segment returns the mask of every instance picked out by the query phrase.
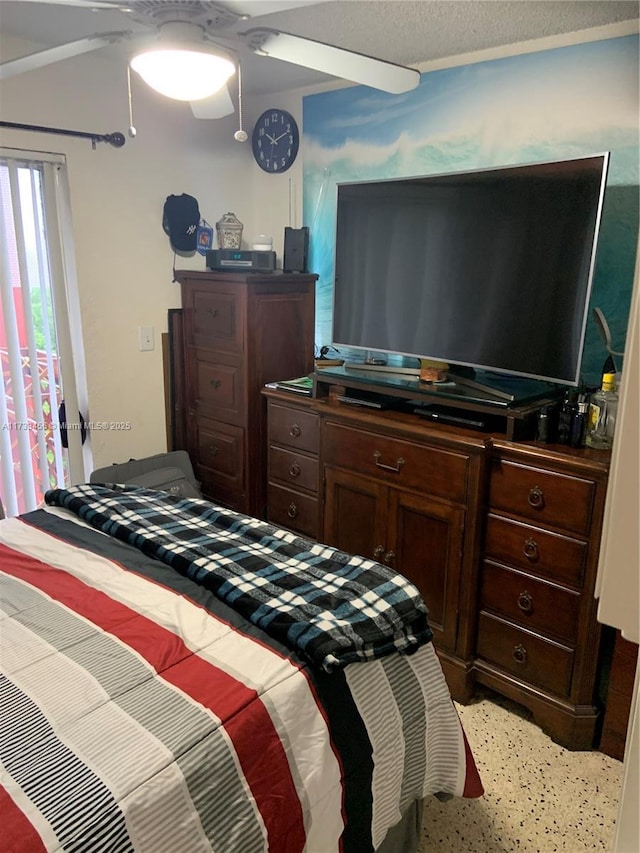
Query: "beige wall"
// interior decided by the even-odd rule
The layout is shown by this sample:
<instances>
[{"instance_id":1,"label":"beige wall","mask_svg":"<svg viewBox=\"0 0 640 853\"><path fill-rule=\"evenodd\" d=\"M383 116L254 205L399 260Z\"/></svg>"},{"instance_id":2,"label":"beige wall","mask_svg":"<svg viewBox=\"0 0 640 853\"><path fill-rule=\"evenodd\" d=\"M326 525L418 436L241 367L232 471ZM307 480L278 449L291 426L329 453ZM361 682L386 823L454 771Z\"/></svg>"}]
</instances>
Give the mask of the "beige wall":
<instances>
[{"instance_id":1,"label":"beige wall","mask_svg":"<svg viewBox=\"0 0 640 853\"><path fill-rule=\"evenodd\" d=\"M88 421L130 421L131 431L94 431L90 440L95 467L166 450L161 343L161 333L167 329L167 309L181 305L178 285L172 283L173 253L161 226L164 199L170 194L190 193L198 199L202 216L213 225L226 211L233 211L245 225L244 236L248 244L257 233L273 234L275 249L281 258L284 225L289 224L289 209L301 210L300 161L284 176L265 175L254 165L249 141L241 144L232 139L237 120L234 116L216 121L195 120L188 106L165 99L134 78L132 82L136 137L119 150L101 142L93 151L90 141L55 135L2 129L0 146L60 153L67 156L88 385ZM2 120L102 133L126 132L129 124L125 55L115 63L96 52L0 82L0 107ZM260 111L274 103L300 116L301 96L296 94L254 103L245 98L246 127L249 131ZM154 326L156 347L152 353L138 351L138 326ZM2 42L3 59L31 52L32 45ZM177 268L206 268L203 256L176 259Z\"/></svg>"}]
</instances>

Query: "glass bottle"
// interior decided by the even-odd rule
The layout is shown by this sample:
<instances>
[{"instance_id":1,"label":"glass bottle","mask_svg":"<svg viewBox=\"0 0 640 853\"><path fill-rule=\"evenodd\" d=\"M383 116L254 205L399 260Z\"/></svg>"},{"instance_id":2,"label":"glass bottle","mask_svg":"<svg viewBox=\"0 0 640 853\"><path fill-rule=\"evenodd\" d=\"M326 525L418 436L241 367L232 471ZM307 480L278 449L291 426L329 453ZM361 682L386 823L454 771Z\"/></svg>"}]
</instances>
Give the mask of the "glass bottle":
<instances>
[{"instance_id":1,"label":"glass bottle","mask_svg":"<svg viewBox=\"0 0 640 853\"><path fill-rule=\"evenodd\" d=\"M601 449L608 449L612 446L617 414L618 398L615 388L615 373L605 373L602 378L602 388L592 395L589 406L586 439L586 446Z\"/></svg>"}]
</instances>

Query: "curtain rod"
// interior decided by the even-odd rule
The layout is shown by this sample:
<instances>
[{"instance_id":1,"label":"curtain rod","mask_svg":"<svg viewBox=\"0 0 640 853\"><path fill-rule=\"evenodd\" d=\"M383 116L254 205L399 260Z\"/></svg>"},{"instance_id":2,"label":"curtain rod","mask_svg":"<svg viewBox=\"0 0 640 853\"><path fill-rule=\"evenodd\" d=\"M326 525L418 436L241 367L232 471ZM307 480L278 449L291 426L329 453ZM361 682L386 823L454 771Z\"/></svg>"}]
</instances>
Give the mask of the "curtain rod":
<instances>
[{"instance_id":1,"label":"curtain rod","mask_svg":"<svg viewBox=\"0 0 640 853\"><path fill-rule=\"evenodd\" d=\"M70 136L83 138L91 140L93 149L95 150L97 142L106 142L114 147L119 148L125 144L125 138L123 134L118 132L103 134L47 127L43 126L10 122L4 121L0 121L0 127L10 128L20 130L39 132Z\"/></svg>"}]
</instances>

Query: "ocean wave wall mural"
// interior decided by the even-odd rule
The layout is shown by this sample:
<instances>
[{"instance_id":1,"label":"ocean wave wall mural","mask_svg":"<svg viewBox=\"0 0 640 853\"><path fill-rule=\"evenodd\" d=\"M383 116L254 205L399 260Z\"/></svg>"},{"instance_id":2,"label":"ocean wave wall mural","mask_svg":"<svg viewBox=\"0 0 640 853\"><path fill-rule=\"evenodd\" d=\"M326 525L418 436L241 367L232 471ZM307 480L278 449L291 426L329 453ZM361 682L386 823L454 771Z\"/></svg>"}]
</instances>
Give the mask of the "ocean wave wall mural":
<instances>
[{"instance_id":1,"label":"ocean wave wall mural","mask_svg":"<svg viewBox=\"0 0 640 853\"><path fill-rule=\"evenodd\" d=\"M628 36L501 58L423 73L419 88L397 97L359 86L306 96L303 100L304 153L303 216L311 234L309 268L318 274L316 334L317 347L331 342L336 199L337 185L342 182L416 176L572 158L608 151L611 156L591 303L600 307L608 320L615 349L623 349L633 280L639 217L639 56L637 36ZM583 361L583 378L586 384L598 383L606 352L591 316L587 328Z\"/></svg>"}]
</instances>

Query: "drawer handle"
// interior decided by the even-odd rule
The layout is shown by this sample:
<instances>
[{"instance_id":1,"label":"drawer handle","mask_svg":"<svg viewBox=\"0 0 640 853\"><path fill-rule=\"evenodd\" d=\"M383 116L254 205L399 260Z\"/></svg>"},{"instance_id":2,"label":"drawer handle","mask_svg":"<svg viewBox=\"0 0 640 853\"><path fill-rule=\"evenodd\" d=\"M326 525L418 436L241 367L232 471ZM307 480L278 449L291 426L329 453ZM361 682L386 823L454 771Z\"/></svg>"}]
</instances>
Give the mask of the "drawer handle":
<instances>
[{"instance_id":1,"label":"drawer handle","mask_svg":"<svg viewBox=\"0 0 640 853\"><path fill-rule=\"evenodd\" d=\"M383 561L386 565L391 566L395 558L395 553L393 550L389 550L384 556L384 560Z\"/></svg>"},{"instance_id":2,"label":"drawer handle","mask_svg":"<svg viewBox=\"0 0 640 853\"><path fill-rule=\"evenodd\" d=\"M290 436L295 437L299 437L301 434L301 429L299 425L297 424L293 424L290 429L289 434Z\"/></svg>"},{"instance_id":3,"label":"drawer handle","mask_svg":"<svg viewBox=\"0 0 640 853\"><path fill-rule=\"evenodd\" d=\"M529 537L525 542L523 546L523 552L526 558L532 561L537 560L539 556L538 546L535 540Z\"/></svg>"},{"instance_id":4,"label":"drawer handle","mask_svg":"<svg viewBox=\"0 0 640 853\"><path fill-rule=\"evenodd\" d=\"M214 308L210 308L208 311L209 315L214 318L218 316L218 309Z\"/></svg>"},{"instance_id":5,"label":"drawer handle","mask_svg":"<svg viewBox=\"0 0 640 853\"><path fill-rule=\"evenodd\" d=\"M527 660L527 651L525 647L519 644L514 647L512 654L513 659L519 664L525 664Z\"/></svg>"},{"instance_id":6,"label":"drawer handle","mask_svg":"<svg viewBox=\"0 0 640 853\"><path fill-rule=\"evenodd\" d=\"M290 466L289 473L291 477L296 477L300 475L301 471L301 469L298 463L294 463Z\"/></svg>"},{"instance_id":7,"label":"drawer handle","mask_svg":"<svg viewBox=\"0 0 640 853\"><path fill-rule=\"evenodd\" d=\"M218 446L214 445L210 445L209 447L209 451L212 456L218 455L217 454L219 450Z\"/></svg>"},{"instance_id":8,"label":"drawer handle","mask_svg":"<svg viewBox=\"0 0 640 853\"><path fill-rule=\"evenodd\" d=\"M380 451L375 451L374 454L375 462L376 466L387 471L398 472L400 471L405 462L404 458L400 457L398 458L395 466L382 463L380 459L382 455Z\"/></svg>"},{"instance_id":9,"label":"drawer handle","mask_svg":"<svg viewBox=\"0 0 640 853\"><path fill-rule=\"evenodd\" d=\"M530 613L533 609L533 605L532 596L526 591L519 593L517 600L517 604L520 610L526 613Z\"/></svg>"},{"instance_id":10,"label":"drawer handle","mask_svg":"<svg viewBox=\"0 0 640 853\"><path fill-rule=\"evenodd\" d=\"M289 506L287 512L288 517L294 519L297 517L298 513L298 509L296 505L292 502Z\"/></svg>"},{"instance_id":11,"label":"drawer handle","mask_svg":"<svg viewBox=\"0 0 640 853\"><path fill-rule=\"evenodd\" d=\"M379 545L374 548L373 556L378 561L383 554L384 552L384 546L380 545Z\"/></svg>"},{"instance_id":12,"label":"drawer handle","mask_svg":"<svg viewBox=\"0 0 640 853\"><path fill-rule=\"evenodd\" d=\"M210 385L215 389L219 388L221 384L221 380L219 379L214 379L210 380Z\"/></svg>"},{"instance_id":13,"label":"drawer handle","mask_svg":"<svg viewBox=\"0 0 640 853\"><path fill-rule=\"evenodd\" d=\"M528 497L528 502L532 507L537 508L542 508L544 505L544 494L542 490L537 486L530 490Z\"/></svg>"}]
</instances>

